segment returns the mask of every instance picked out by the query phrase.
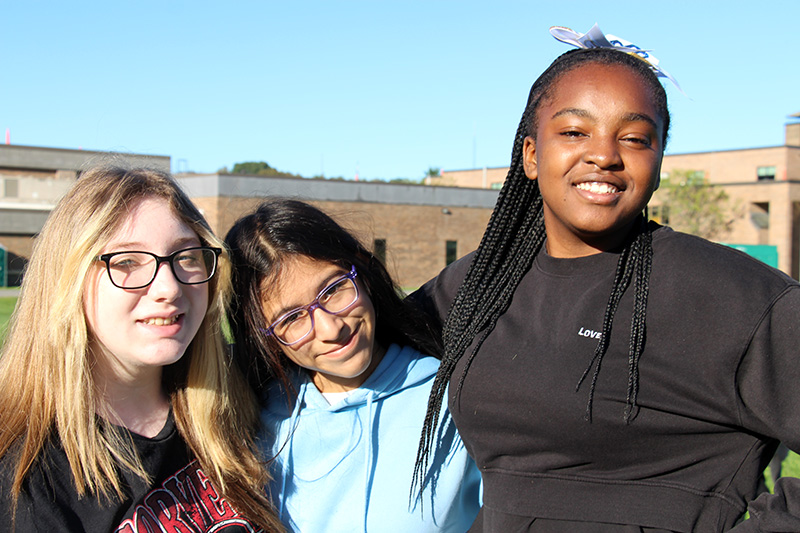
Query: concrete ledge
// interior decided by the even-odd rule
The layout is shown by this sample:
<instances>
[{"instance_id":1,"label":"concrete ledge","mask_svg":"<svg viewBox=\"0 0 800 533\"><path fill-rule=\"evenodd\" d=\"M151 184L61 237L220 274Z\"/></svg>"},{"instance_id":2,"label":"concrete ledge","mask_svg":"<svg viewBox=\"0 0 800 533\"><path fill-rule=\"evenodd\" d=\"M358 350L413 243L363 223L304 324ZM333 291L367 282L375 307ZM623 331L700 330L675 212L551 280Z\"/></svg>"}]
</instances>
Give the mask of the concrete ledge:
<instances>
[{"instance_id":1,"label":"concrete ledge","mask_svg":"<svg viewBox=\"0 0 800 533\"><path fill-rule=\"evenodd\" d=\"M499 190L477 189L384 183L310 179L263 176L246 176L219 174L178 175L178 180L191 198L212 197L241 197L248 198L270 196L295 197L302 199L318 201L380 203L407 205L428 205L450 207L493 208L496 202Z\"/></svg>"}]
</instances>

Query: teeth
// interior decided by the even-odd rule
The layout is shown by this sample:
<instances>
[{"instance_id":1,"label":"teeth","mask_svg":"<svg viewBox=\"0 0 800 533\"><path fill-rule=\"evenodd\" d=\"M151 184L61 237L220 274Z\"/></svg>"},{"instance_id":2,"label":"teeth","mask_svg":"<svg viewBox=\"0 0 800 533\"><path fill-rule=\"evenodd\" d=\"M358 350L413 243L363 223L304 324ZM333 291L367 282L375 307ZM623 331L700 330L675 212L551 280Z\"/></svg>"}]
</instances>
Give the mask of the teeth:
<instances>
[{"instance_id":1,"label":"teeth","mask_svg":"<svg viewBox=\"0 0 800 533\"><path fill-rule=\"evenodd\" d=\"M159 318L161 317L151 318L143 321L145 324L150 325L161 326L174 324L178 320L178 316L174 316L169 318Z\"/></svg>"},{"instance_id":2,"label":"teeth","mask_svg":"<svg viewBox=\"0 0 800 533\"><path fill-rule=\"evenodd\" d=\"M576 185L577 188L583 190L597 194L612 194L620 191L614 186L608 183L598 182L584 182Z\"/></svg>"}]
</instances>

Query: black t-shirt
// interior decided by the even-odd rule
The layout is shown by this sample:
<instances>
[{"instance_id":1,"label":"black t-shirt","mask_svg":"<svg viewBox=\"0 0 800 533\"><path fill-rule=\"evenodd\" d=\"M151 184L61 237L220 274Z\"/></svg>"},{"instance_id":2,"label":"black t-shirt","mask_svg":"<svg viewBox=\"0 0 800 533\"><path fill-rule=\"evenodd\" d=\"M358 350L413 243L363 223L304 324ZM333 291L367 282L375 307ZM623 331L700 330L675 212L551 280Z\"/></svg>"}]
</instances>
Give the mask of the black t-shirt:
<instances>
[{"instance_id":1,"label":"black t-shirt","mask_svg":"<svg viewBox=\"0 0 800 533\"><path fill-rule=\"evenodd\" d=\"M39 532L155 533L165 531L179 533L201 533L213 531L223 533L253 532L258 529L243 518L224 500L193 458L170 416L165 426L157 436L150 438L130 433L146 471L152 476L153 484L147 484L138 476L125 469L120 469L125 496L122 501L115 497L109 502L88 494L80 499L75 489L66 455L60 445L52 444L47 446L24 483L16 514L16 529L11 529L11 512L7 499L10 475L7 455L0 464L4 500L1 516L0 531Z\"/></svg>"}]
</instances>

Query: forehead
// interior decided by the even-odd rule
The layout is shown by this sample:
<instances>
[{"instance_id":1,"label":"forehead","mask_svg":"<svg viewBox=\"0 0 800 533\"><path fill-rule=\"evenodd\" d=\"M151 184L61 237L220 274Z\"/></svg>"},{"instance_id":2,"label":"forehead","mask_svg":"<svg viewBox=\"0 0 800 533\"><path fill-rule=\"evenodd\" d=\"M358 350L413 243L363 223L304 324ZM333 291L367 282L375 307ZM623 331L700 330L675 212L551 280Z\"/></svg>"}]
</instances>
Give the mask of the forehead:
<instances>
[{"instance_id":1,"label":"forehead","mask_svg":"<svg viewBox=\"0 0 800 533\"><path fill-rule=\"evenodd\" d=\"M270 276L266 276L261 280L262 302L264 309L268 311L304 305L313 299L325 285L335 277L342 274L343 269L336 264L303 256L289 257L282 262L278 272Z\"/></svg>"},{"instance_id":2,"label":"forehead","mask_svg":"<svg viewBox=\"0 0 800 533\"><path fill-rule=\"evenodd\" d=\"M130 205L127 211L122 217L116 230L111 236L109 244L130 243L152 244L157 245L173 241L200 240L192 228L188 226L174 210L169 202L165 199L157 197L148 197L140 200Z\"/></svg>"},{"instance_id":3,"label":"forehead","mask_svg":"<svg viewBox=\"0 0 800 533\"><path fill-rule=\"evenodd\" d=\"M639 113L649 116L659 123L659 128L664 124L649 83L643 79L640 74L623 64L605 64L594 62L588 62L580 65L562 74L556 79L539 107L537 114L539 125L563 108L588 109L605 114L622 113L626 114Z\"/></svg>"}]
</instances>

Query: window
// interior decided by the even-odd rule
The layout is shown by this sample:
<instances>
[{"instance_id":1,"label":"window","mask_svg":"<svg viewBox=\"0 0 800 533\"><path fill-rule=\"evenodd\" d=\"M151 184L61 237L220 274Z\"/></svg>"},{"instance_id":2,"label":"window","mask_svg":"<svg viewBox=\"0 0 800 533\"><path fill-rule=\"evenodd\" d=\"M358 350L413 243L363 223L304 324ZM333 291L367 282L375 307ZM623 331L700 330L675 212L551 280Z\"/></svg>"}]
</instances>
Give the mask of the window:
<instances>
[{"instance_id":1,"label":"window","mask_svg":"<svg viewBox=\"0 0 800 533\"><path fill-rule=\"evenodd\" d=\"M446 258L445 256L446 265L453 263L457 258L457 241L452 240L448 240L446 243Z\"/></svg>"},{"instance_id":2,"label":"window","mask_svg":"<svg viewBox=\"0 0 800 533\"><path fill-rule=\"evenodd\" d=\"M757 169L757 177L758 181L774 180L776 175L776 166L759 166Z\"/></svg>"},{"instance_id":3,"label":"window","mask_svg":"<svg viewBox=\"0 0 800 533\"><path fill-rule=\"evenodd\" d=\"M4 181L4 196L7 198L17 198L19 194L19 179L6 178L2 181Z\"/></svg>"},{"instance_id":4,"label":"window","mask_svg":"<svg viewBox=\"0 0 800 533\"><path fill-rule=\"evenodd\" d=\"M493 190L501 190L504 182L493 182L492 184L491 182L490 188Z\"/></svg>"},{"instance_id":5,"label":"window","mask_svg":"<svg viewBox=\"0 0 800 533\"><path fill-rule=\"evenodd\" d=\"M386 260L386 239L374 239L373 248L373 254L380 262L385 264Z\"/></svg>"},{"instance_id":6,"label":"window","mask_svg":"<svg viewBox=\"0 0 800 533\"><path fill-rule=\"evenodd\" d=\"M649 216L650 219L660 224L664 225L669 224L669 205L655 205L653 206L648 206Z\"/></svg>"}]
</instances>

